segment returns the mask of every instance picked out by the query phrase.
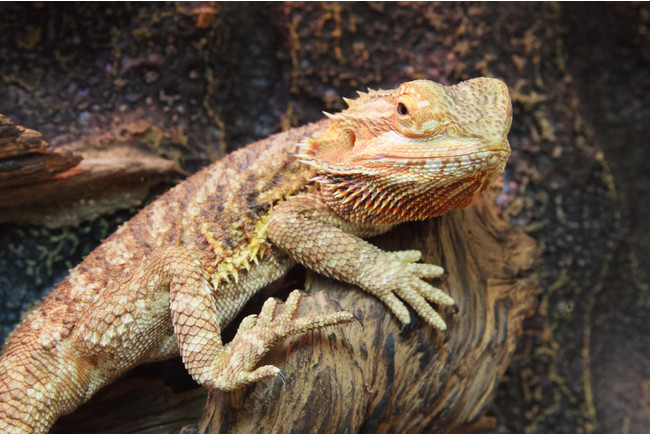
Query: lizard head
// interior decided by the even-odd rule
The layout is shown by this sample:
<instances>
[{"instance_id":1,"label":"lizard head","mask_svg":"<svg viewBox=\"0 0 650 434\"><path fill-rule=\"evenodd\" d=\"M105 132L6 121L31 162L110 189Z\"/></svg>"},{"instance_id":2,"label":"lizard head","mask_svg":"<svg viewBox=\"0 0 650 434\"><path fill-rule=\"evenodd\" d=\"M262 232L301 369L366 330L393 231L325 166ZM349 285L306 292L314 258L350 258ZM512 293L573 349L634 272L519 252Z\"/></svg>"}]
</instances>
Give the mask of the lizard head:
<instances>
[{"instance_id":1,"label":"lizard head","mask_svg":"<svg viewBox=\"0 0 650 434\"><path fill-rule=\"evenodd\" d=\"M340 113L328 116L332 121L329 127L301 143L299 158L316 169L320 193L331 209L346 219L360 223L390 224L427 218L470 205L474 198L494 181L503 170L510 151L507 135L511 125L512 109L507 87L501 80L478 77L449 87L425 80L418 80L405 83L395 90L362 92L356 100L346 100L349 108Z\"/></svg>"}]
</instances>

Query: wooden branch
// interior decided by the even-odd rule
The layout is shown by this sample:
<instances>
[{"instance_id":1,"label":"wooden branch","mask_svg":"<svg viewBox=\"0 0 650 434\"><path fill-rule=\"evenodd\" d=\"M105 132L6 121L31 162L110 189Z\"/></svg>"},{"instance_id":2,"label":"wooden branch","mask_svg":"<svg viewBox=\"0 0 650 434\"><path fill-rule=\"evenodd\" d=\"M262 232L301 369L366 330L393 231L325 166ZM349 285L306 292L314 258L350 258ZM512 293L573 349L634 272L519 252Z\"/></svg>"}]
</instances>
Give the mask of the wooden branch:
<instances>
[{"instance_id":1,"label":"wooden branch","mask_svg":"<svg viewBox=\"0 0 650 434\"><path fill-rule=\"evenodd\" d=\"M265 362L279 366L289 382L285 385L281 380L268 380L243 390L230 393L211 392L198 432L221 433L225 427L230 432L273 432L281 427L292 432L432 432L448 432L472 425L485 428L480 418L489 406L514 351L524 318L532 313L538 286L530 274L536 252L534 240L500 218L495 204L496 190L482 195L472 207L426 223L406 225L378 240L381 247L391 250L416 248L425 252L424 261L444 265L449 277L439 285L447 288L458 304L458 314L448 310L444 315L450 329L445 333L437 332L419 320L410 330L401 331L397 320L387 312L382 303L358 289L316 276L307 298L302 302L300 315L342 309L353 312L362 323L341 326L297 337L274 349Z\"/></svg>"}]
</instances>

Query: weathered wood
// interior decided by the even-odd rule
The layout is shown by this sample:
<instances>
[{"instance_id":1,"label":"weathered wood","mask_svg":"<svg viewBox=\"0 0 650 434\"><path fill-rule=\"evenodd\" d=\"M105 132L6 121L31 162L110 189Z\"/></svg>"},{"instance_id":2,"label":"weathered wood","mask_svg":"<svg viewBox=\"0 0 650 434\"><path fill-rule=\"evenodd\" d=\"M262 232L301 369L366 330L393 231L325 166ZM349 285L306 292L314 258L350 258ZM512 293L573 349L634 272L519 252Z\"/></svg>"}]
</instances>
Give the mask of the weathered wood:
<instances>
[{"instance_id":1,"label":"weathered wood","mask_svg":"<svg viewBox=\"0 0 650 434\"><path fill-rule=\"evenodd\" d=\"M132 433L146 434L161 433L177 433L185 425L194 423L200 415L205 402L206 391L200 388L182 391L175 391L158 379L144 378L125 378L102 390L88 403L71 415L60 419L49 433L51 434L89 433L100 434L119 433L123 434Z\"/></svg>"},{"instance_id":2,"label":"weathered wood","mask_svg":"<svg viewBox=\"0 0 650 434\"><path fill-rule=\"evenodd\" d=\"M14 222L42 225L52 228L76 224L80 221L93 219L120 209L139 206L152 188L180 170L175 162L156 155L147 148L159 146L161 142L178 140L178 132L171 129L164 131L143 120L122 124L104 131L94 132L77 141L62 146L52 147L44 140L39 132L15 125L9 118L0 114L0 223Z\"/></svg>"},{"instance_id":3,"label":"weathered wood","mask_svg":"<svg viewBox=\"0 0 650 434\"><path fill-rule=\"evenodd\" d=\"M525 317L532 312L538 287L530 272L536 253L533 240L500 218L495 202L496 190L483 194L472 207L429 222L406 225L378 240L380 246L389 250L415 248L424 250L424 261L444 265L449 277L439 284L449 291L458 303L458 314L448 311L444 315L449 327L447 333L440 333L418 321L411 329L403 331L396 320L379 301L356 288L316 276L301 307L300 315L340 308L351 311L360 319L360 323L337 327L294 338L273 350L265 360L280 367L287 379L286 385L280 380L268 380L234 393L212 392L198 432L314 432L334 433L343 432L450 432L464 425L485 426L477 423L493 399L496 386L507 368Z\"/></svg>"},{"instance_id":4,"label":"weathered wood","mask_svg":"<svg viewBox=\"0 0 650 434\"><path fill-rule=\"evenodd\" d=\"M7 116L0 114L0 189L11 187L27 185L47 181L59 174L77 165L82 158L66 150L52 149L39 132L16 124Z\"/></svg>"}]
</instances>

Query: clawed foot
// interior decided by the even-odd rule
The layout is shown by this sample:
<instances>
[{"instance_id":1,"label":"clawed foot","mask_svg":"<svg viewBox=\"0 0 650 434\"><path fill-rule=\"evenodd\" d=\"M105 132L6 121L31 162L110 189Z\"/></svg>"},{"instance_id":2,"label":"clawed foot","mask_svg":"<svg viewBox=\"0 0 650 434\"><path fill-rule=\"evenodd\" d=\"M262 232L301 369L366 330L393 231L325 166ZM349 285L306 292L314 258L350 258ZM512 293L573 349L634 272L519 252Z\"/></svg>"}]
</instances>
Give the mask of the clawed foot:
<instances>
[{"instance_id":1,"label":"clawed foot","mask_svg":"<svg viewBox=\"0 0 650 434\"><path fill-rule=\"evenodd\" d=\"M209 387L227 391L235 389L269 377L279 376L284 377L278 368L272 365L267 365L254 369L255 366L269 350L272 346L288 336L328 326L350 322L354 319L353 315L347 312L339 312L293 319L303 294L298 290L291 292L280 314L273 318L278 301L272 298L265 302L259 315L250 315L243 320L234 338L226 348L221 361L215 368L215 374L210 382Z\"/></svg>"},{"instance_id":2,"label":"clawed foot","mask_svg":"<svg viewBox=\"0 0 650 434\"><path fill-rule=\"evenodd\" d=\"M403 324L410 324L410 316L404 301L410 306L430 325L440 330L446 330L446 325L443 319L431 306L430 302L446 306L455 306L454 300L439 288L434 287L422 279L439 277L445 272L441 266L423 263L416 263L421 257L421 252L414 250L392 252L381 252L376 261L375 266L369 279L360 279L359 285L382 300Z\"/></svg>"}]
</instances>

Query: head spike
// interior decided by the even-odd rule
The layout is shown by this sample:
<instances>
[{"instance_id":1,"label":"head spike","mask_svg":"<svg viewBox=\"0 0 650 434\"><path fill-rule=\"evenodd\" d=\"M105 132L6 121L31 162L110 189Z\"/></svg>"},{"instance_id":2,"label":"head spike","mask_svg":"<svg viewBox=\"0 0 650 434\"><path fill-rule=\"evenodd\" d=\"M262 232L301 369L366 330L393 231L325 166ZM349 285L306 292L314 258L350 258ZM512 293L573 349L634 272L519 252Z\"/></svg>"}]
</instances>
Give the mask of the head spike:
<instances>
[{"instance_id":1,"label":"head spike","mask_svg":"<svg viewBox=\"0 0 650 434\"><path fill-rule=\"evenodd\" d=\"M333 114L326 112L322 113L330 119L336 122L344 122L353 121L356 119L355 118L348 115L343 112Z\"/></svg>"}]
</instances>

